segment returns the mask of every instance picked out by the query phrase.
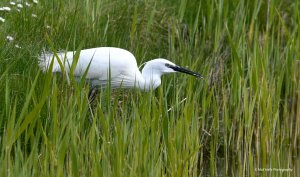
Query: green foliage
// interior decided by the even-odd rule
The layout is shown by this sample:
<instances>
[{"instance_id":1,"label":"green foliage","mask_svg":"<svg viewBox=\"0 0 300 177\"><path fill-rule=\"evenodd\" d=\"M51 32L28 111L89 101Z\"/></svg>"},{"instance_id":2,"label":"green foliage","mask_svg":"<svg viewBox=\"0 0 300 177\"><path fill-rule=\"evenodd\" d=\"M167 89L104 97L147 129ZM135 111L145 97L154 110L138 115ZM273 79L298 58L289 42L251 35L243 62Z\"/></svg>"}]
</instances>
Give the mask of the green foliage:
<instances>
[{"instance_id":1,"label":"green foliage","mask_svg":"<svg viewBox=\"0 0 300 177\"><path fill-rule=\"evenodd\" d=\"M168 0L101 0L97 1L59 0L40 0L38 4L30 3L30 8L22 1L23 9L2 1L0 6L10 6L12 11L0 11L0 16L6 20L0 24L0 173L4 176L197 176L300 176L300 164L300 74L299 65L300 27L299 1L282 1L276 0L260 1L230 0L207 1L185 0L178 1ZM182 66L186 66L203 74L205 78L200 80L180 74L165 76L161 87L154 91L145 93L137 90L120 90L101 89L95 105L90 105L87 98L88 88L83 81L77 84L71 76L71 83L66 76L49 73L43 73L38 69L37 58L43 49L54 51L65 50L79 51L80 49L99 46L113 46L125 48L134 53L139 64L157 57L167 58ZM9 42L6 36L11 36L15 39Z\"/></svg>"}]
</instances>

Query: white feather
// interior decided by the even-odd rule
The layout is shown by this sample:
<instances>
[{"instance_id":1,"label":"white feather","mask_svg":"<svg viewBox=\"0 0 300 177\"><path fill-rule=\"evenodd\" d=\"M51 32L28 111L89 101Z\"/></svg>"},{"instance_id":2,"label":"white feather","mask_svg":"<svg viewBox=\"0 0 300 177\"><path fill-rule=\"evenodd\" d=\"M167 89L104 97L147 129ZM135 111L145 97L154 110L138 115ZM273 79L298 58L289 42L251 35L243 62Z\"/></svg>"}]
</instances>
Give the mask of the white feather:
<instances>
[{"instance_id":1,"label":"white feather","mask_svg":"<svg viewBox=\"0 0 300 177\"><path fill-rule=\"evenodd\" d=\"M173 63L165 59L155 59L145 63L142 73L139 70L135 57L128 51L123 49L111 47L98 47L100 48L85 49L80 51L80 53L76 67L74 71L74 76L78 78L82 77L88 68L86 79L90 82L92 86L96 86L105 87L108 83L109 80L113 89L121 87L126 88L130 88L137 87L143 90L156 89L161 83L161 74L177 72L169 66L179 67ZM66 52L58 52L55 57L53 53L45 52L39 57L39 66L44 72L48 70L53 59L53 67L52 72L61 72L64 70L66 73L70 73L70 69L73 63L75 52L71 51ZM59 63L61 63L64 69L62 69Z\"/></svg>"}]
</instances>

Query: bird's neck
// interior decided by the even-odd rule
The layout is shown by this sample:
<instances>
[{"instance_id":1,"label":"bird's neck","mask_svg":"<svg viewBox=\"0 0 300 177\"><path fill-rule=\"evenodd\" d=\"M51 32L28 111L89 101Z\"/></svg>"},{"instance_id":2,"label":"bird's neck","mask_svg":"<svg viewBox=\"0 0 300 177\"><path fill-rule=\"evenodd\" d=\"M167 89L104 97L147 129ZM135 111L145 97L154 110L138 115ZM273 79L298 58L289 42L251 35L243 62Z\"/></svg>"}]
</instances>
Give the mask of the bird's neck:
<instances>
[{"instance_id":1,"label":"bird's neck","mask_svg":"<svg viewBox=\"0 0 300 177\"><path fill-rule=\"evenodd\" d=\"M144 81L139 82L139 88L146 91L150 90L154 90L155 89L159 86L160 86L161 82L161 75L160 73L156 73L149 69L145 68L142 70L142 74Z\"/></svg>"}]
</instances>

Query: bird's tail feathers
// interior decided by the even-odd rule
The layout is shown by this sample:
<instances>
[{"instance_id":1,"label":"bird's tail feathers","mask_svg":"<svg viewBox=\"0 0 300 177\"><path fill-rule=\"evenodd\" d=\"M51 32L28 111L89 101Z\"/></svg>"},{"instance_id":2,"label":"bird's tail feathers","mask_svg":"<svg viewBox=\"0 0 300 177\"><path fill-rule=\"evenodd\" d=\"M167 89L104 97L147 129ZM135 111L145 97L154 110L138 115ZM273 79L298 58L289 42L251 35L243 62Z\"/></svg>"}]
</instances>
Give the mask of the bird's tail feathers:
<instances>
[{"instance_id":1,"label":"bird's tail feathers","mask_svg":"<svg viewBox=\"0 0 300 177\"><path fill-rule=\"evenodd\" d=\"M44 72L48 71L49 68L52 61L53 59L53 65L52 72L59 72L60 70L60 66L58 60L60 60L59 58L55 57L56 56L52 53L44 50L40 56L39 55L39 59L38 64L42 71Z\"/></svg>"}]
</instances>

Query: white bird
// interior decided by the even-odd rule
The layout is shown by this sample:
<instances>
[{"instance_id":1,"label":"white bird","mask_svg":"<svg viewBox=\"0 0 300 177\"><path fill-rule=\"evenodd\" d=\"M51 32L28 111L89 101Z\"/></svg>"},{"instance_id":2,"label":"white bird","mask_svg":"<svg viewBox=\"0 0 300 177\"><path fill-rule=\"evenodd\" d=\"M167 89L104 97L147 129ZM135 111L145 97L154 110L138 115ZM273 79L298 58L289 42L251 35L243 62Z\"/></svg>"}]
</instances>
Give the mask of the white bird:
<instances>
[{"instance_id":1,"label":"white bird","mask_svg":"<svg viewBox=\"0 0 300 177\"><path fill-rule=\"evenodd\" d=\"M202 75L179 66L165 59L159 58L146 62L141 73L139 70L135 57L128 51L120 48L108 47L100 47L98 48L94 48L81 50L76 67L74 71L74 76L77 78L81 78L87 69L88 69L85 79L90 82L91 87L106 87L110 83L112 88L137 88L146 91L157 88L161 83L161 75L168 73L181 72L195 76L202 79ZM70 51L66 52L62 52L56 53L58 58L52 53L44 53L39 58L39 66L43 71L47 71L52 60L54 60L53 65L52 72L60 72L64 71L70 74L70 69L75 55L75 51ZM61 68L59 63L63 64L64 69Z\"/></svg>"}]
</instances>

